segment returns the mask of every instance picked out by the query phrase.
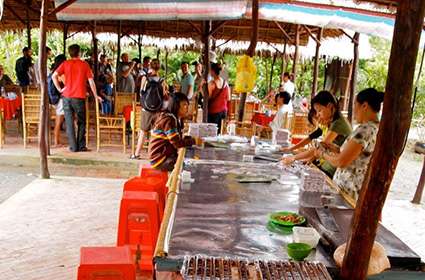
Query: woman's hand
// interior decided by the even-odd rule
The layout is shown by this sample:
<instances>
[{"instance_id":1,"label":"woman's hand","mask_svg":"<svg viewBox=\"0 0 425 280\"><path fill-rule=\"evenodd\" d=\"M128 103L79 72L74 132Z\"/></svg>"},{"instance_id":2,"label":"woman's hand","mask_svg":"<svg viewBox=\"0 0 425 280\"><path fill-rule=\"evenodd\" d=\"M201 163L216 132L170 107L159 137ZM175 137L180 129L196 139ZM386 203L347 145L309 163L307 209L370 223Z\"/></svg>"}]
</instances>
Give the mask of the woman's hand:
<instances>
[{"instance_id":1,"label":"woman's hand","mask_svg":"<svg viewBox=\"0 0 425 280\"><path fill-rule=\"evenodd\" d=\"M282 147L280 151L285 153L289 153L292 152L292 147Z\"/></svg>"},{"instance_id":2,"label":"woman's hand","mask_svg":"<svg viewBox=\"0 0 425 280\"><path fill-rule=\"evenodd\" d=\"M286 165L290 165L295 162L295 158L292 156L288 156L290 157L283 157L281 160L282 164Z\"/></svg>"}]
</instances>

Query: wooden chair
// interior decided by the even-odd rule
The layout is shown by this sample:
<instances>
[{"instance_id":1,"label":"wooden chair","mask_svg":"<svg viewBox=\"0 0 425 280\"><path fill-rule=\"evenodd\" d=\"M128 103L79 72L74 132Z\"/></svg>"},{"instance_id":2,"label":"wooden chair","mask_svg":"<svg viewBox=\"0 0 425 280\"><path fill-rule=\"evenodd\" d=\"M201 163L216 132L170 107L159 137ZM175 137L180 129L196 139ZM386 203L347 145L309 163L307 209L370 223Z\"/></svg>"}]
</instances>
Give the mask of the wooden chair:
<instances>
[{"instance_id":1,"label":"wooden chair","mask_svg":"<svg viewBox=\"0 0 425 280\"><path fill-rule=\"evenodd\" d=\"M95 102L90 102L90 98L86 98L86 103L85 101L86 107L86 143L87 147L89 144L90 136L93 135L95 139L96 137L96 132L97 134L96 127L96 115ZM91 128L95 128L92 131ZM93 132L93 134L90 133Z\"/></svg>"},{"instance_id":2,"label":"wooden chair","mask_svg":"<svg viewBox=\"0 0 425 280\"><path fill-rule=\"evenodd\" d=\"M123 108L126 106L132 106L133 102L134 100L135 102L135 94L133 93L119 92L115 92L114 97L114 115L119 116L117 115L122 115L123 111Z\"/></svg>"},{"instance_id":3,"label":"wooden chair","mask_svg":"<svg viewBox=\"0 0 425 280\"><path fill-rule=\"evenodd\" d=\"M27 92L22 95L22 112L23 132L24 148L26 148L28 141L32 139L37 139L37 134L39 122L40 121L39 117L40 113L41 95L40 90L32 88L27 88Z\"/></svg>"},{"instance_id":4,"label":"wooden chair","mask_svg":"<svg viewBox=\"0 0 425 280\"><path fill-rule=\"evenodd\" d=\"M141 116L142 108L141 106L137 106L136 102L133 102L132 108L131 125L132 137L131 150L132 156L135 152L136 140L141 129Z\"/></svg>"},{"instance_id":5,"label":"wooden chair","mask_svg":"<svg viewBox=\"0 0 425 280\"><path fill-rule=\"evenodd\" d=\"M251 123L241 122L236 122L236 134L240 136L245 136L243 137L251 138L253 135L253 128Z\"/></svg>"},{"instance_id":6,"label":"wooden chair","mask_svg":"<svg viewBox=\"0 0 425 280\"><path fill-rule=\"evenodd\" d=\"M122 146L124 154L126 151L126 124L125 120L123 116L100 116L99 100L95 99L96 115L96 129L97 149L98 153L101 146L120 147ZM122 137L122 144L116 144L112 142L112 136L114 135L116 136L119 135ZM108 135L108 140L106 143L102 143L102 137L103 133Z\"/></svg>"},{"instance_id":7,"label":"wooden chair","mask_svg":"<svg viewBox=\"0 0 425 280\"><path fill-rule=\"evenodd\" d=\"M0 108L0 150L3 146L5 141L5 130L4 117L4 113L3 108Z\"/></svg>"},{"instance_id":8,"label":"wooden chair","mask_svg":"<svg viewBox=\"0 0 425 280\"><path fill-rule=\"evenodd\" d=\"M308 117L307 113L294 113L293 117L292 117L290 129L292 137L295 138L304 138L309 135L309 134L314 128L308 121Z\"/></svg>"}]
</instances>

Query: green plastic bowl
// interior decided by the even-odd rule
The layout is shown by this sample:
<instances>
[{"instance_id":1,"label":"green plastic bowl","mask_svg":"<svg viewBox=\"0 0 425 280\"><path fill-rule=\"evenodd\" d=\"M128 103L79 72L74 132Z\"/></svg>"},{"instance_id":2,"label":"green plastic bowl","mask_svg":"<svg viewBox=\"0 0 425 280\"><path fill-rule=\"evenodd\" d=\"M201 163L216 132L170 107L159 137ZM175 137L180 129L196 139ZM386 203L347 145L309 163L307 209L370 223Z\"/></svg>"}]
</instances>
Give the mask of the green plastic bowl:
<instances>
[{"instance_id":1,"label":"green plastic bowl","mask_svg":"<svg viewBox=\"0 0 425 280\"><path fill-rule=\"evenodd\" d=\"M297 261L302 261L309 255L312 250L312 248L310 245L303 243L289 243L287 246L287 252L289 256L293 259Z\"/></svg>"},{"instance_id":2,"label":"green plastic bowl","mask_svg":"<svg viewBox=\"0 0 425 280\"><path fill-rule=\"evenodd\" d=\"M296 213L287 211L281 211L279 212L275 212L270 214L269 217L269 221L281 226L296 226L304 224L306 220L305 217L302 216ZM296 216L300 218L300 221L297 223L288 222L278 219L279 215L280 217L282 215L291 215Z\"/></svg>"}]
</instances>

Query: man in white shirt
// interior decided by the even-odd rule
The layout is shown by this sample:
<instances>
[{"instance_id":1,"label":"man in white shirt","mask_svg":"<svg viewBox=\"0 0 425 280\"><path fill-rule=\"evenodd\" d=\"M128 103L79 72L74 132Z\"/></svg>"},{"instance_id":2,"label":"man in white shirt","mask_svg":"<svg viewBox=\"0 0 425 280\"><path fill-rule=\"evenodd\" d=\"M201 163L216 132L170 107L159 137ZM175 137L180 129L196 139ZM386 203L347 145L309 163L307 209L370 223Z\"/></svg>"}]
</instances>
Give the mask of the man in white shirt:
<instances>
[{"instance_id":1,"label":"man in white shirt","mask_svg":"<svg viewBox=\"0 0 425 280\"><path fill-rule=\"evenodd\" d=\"M293 113L293 109L291 103L290 105L291 96L288 92L284 91L279 93L275 96L275 100L278 108L278 110L273 120L269 125L270 127L274 132L285 127L283 127L289 115Z\"/></svg>"},{"instance_id":2,"label":"man in white shirt","mask_svg":"<svg viewBox=\"0 0 425 280\"><path fill-rule=\"evenodd\" d=\"M295 89L295 84L291 81L289 72L285 72L283 75L283 77L281 87L281 92L284 91L290 94L291 98L292 99L294 95Z\"/></svg>"}]
</instances>

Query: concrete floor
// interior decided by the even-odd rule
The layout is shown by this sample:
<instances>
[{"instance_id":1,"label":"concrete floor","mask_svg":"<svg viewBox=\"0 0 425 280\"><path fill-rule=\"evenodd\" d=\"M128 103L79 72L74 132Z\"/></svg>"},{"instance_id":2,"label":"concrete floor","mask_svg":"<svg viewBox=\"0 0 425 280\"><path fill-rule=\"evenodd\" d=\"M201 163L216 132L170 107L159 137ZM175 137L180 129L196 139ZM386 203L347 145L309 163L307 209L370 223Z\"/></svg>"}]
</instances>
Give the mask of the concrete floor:
<instances>
[{"instance_id":1,"label":"concrete floor","mask_svg":"<svg viewBox=\"0 0 425 280\"><path fill-rule=\"evenodd\" d=\"M47 280L76 279L77 267L79 263L79 251L81 246L101 246L114 245L116 240L118 212L122 191L123 180L117 179L102 179L71 177L56 177L49 180L36 179L0 205L0 275L0 279L15 280L34 280L39 279Z\"/></svg>"}]
</instances>

